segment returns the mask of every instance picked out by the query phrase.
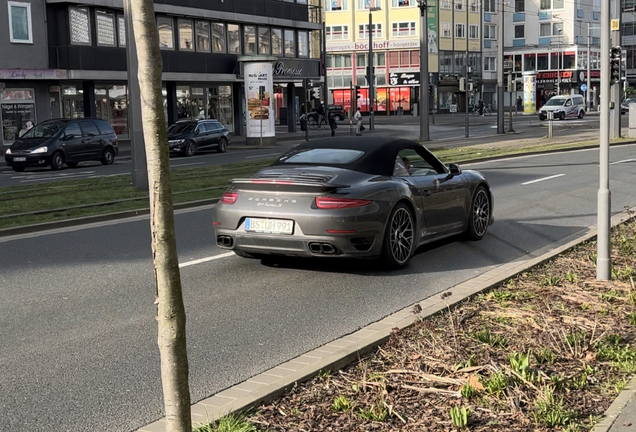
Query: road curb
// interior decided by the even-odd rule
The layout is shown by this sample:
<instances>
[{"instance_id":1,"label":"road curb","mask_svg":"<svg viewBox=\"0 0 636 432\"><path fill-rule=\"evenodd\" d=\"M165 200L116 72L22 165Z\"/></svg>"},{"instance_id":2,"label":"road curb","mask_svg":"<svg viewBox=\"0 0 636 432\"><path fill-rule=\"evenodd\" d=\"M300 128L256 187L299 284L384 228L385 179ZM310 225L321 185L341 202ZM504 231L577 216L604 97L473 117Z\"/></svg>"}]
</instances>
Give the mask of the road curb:
<instances>
[{"instance_id":1,"label":"road curb","mask_svg":"<svg viewBox=\"0 0 636 432\"><path fill-rule=\"evenodd\" d=\"M512 262L497 266L475 278L463 282L394 313L355 332L342 337L292 359L196 403L191 408L193 427L203 426L231 413L245 411L259 406L277 397L297 384L313 378L322 370L338 370L354 361L364 354L387 341L394 328L403 329L412 325L422 318L430 316L459 303L481 291L495 287L508 279L548 260L596 236L598 227L592 226L581 230L553 244L544 247ZM606 413L607 417L615 419L626 404L621 401L628 397L621 394ZM136 430L136 432L164 432L166 426L164 418ZM612 227L630 219L636 208L632 207L612 217ZM419 313L413 313L415 304L422 308ZM609 413L613 406L618 413ZM607 432L607 429L595 430L594 432Z\"/></svg>"},{"instance_id":2,"label":"road curb","mask_svg":"<svg viewBox=\"0 0 636 432\"><path fill-rule=\"evenodd\" d=\"M628 385L617 397L604 414L604 418L595 426L592 432L609 432L616 421L632 398L636 398L636 376L634 376Z\"/></svg>"}]
</instances>

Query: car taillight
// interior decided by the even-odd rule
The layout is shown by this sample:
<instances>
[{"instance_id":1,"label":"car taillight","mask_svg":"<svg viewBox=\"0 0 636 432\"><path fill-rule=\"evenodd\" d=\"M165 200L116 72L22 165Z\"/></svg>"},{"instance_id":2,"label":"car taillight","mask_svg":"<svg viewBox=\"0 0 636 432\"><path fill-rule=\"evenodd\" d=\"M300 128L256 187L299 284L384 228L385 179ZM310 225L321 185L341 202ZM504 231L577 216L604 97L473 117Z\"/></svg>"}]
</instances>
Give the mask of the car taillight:
<instances>
[{"instance_id":1,"label":"car taillight","mask_svg":"<svg viewBox=\"0 0 636 432\"><path fill-rule=\"evenodd\" d=\"M238 198L239 194L237 193L224 193L221 202L224 204L228 204L230 205L235 203Z\"/></svg>"},{"instance_id":2,"label":"car taillight","mask_svg":"<svg viewBox=\"0 0 636 432\"><path fill-rule=\"evenodd\" d=\"M316 197L316 205L318 209L336 209L353 208L358 207L365 206L371 203L373 201L367 200L340 198Z\"/></svg>"}]
</instances>

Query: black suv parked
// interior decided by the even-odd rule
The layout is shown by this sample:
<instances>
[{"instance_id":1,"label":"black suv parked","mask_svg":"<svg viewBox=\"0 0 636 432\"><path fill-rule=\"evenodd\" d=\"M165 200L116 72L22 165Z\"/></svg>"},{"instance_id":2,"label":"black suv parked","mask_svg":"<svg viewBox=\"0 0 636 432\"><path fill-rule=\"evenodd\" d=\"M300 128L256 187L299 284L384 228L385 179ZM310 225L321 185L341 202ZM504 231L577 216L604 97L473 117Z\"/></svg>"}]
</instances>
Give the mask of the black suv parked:
<instances>
[{"instance_id":1,"label":"black suv parked","mask_svg":"<svg viewBox=\"0 0 636 432\"><path fill-rule=\"evenodd\" d=\"M209 149L216 148L217 152L224 153L227 149L229 141L229 131L217 120L181 120L167 128L168 143L170 148L170 153L179 153L188 156L194 155L198 149Z\"/></svg>"},{"instance_id":2,"label":"black suv parked","mask_svg":"<svg viewBox=\"0 0 636 432\"><path fill-rule=\"evenodd\" d=\"M6 164L11 167L17 172L22 172L27 167L51 166L52 170L61 170L64 164L71 168L76 167L79 162L96 160L107 166L114 162L115 156L119 154L118 140L115 133L110 125L102 119L92 118L84 119L55 119L43 121L27 131L6 150L5 157Z\"/></svg>"},{"instance_id":3,"label":"black suv parked","mask_svg":"<svg viewBox=\"0 0 636 432\"><path fill-rule=\"evenodd\" d=\"M332 114L337 121L339 121L343 120L347 118L347 113L343 106L341 105L329 105L328 108L328 112Z\"/></svg>"}]
</instances>

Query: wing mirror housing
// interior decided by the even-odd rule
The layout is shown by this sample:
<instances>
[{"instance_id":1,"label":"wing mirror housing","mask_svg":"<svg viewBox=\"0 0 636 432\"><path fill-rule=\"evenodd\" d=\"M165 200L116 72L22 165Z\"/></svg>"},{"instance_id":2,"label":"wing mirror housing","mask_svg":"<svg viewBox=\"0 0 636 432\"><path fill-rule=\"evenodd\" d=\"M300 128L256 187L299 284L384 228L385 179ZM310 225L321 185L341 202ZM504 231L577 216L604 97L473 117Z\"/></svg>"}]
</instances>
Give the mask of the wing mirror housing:
<instances>
[{"instance_id":1,"label":"wing mirror housing","mask_svg":"<svg viewBox=\"0 0 636 432\"><path fill-rule=\"evenodd\" d=\"M75 138L75 135L73 134L66 134L63 139L64 141L69 140Z\"/></svg>"},{"instance_id":2,"label":"wing mirror housing","mask_svg":"<svg viewBox=\"0 0 636 432\"><path fill-rule=\"evenodd\" d=\"M449 170L449 174L452 176L456 176L461 174L462 173L462 169L456 164L449 164L448 166Z\"/></svg>"}]
</instances>

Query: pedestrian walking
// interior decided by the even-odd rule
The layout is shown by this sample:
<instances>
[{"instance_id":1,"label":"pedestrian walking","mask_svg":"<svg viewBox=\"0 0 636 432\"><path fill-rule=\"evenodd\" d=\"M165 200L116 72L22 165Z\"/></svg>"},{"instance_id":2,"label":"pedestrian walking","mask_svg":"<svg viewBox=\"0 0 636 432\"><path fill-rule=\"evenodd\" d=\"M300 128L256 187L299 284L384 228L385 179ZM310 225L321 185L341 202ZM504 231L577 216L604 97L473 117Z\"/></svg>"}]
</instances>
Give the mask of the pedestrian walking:
<instances>
[{"instance_id":1,"label":"pedestrian walking","mask_svg":"<svg viewBox=\"0 0 636 432\"><path fill-rule=\"evenodd\" d=\"M332 137L335 136L335 129L337 128L337 124L335 119L332 113L330 111L328 114L328 119L329 125L331 129L331 135Z\"/></svg>"},{"instance_id":2,"label":"pedestrian walking","mask_svg":"<svg viewBox=\"0 0 636 432\"><path fill-rule=\"evenodd\" d=\"M354 116L354 118L356 122L356 134L357 136L361 136L362 124L362 116L360 112L360 108L357 108L357 110Z\"/></svg>"},{"instance_id":3,"label":"pedestrian walking","mask_svg":"<svg viewBox=\"0 0 636 432\"><path fill-rule=\"evenodd\" d=\"M516 107L517 111L521 111L522 109L522 100L521 96L517 96L516 103Z\"/></svg>"},{"instance_id":4,"label":"pedestrian walking","mask_svg":"<svg viewBox=\"0 0 636 432\"><path fill-rule=\"evenodd\" d=\"M481 99L479 99L478 104L478 108L479 114L480 116L484 116L484 101Z\"/></svg>"}]
</instances>

